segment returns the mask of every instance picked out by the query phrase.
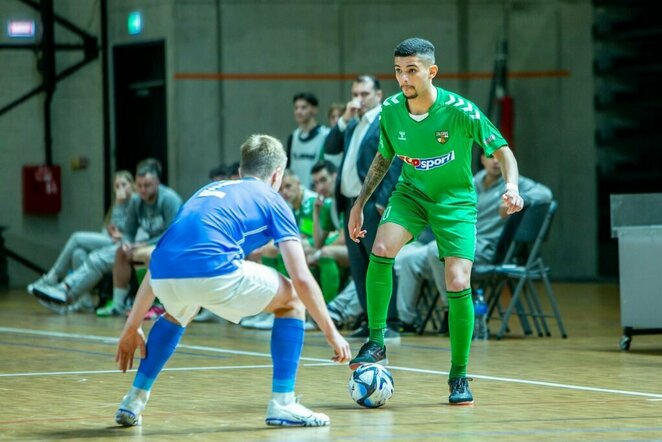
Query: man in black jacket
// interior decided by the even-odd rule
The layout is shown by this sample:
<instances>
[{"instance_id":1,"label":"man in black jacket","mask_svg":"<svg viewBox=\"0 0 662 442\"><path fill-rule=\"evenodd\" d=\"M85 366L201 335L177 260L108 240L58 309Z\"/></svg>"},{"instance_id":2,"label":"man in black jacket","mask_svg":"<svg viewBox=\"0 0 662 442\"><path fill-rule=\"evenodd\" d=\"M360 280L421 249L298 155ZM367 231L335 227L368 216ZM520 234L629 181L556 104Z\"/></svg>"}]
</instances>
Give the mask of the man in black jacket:
<instances>
[{"instance_id":1,"label":"man in black jacket","mask_svg":"<svg viewBox=\"0 0 662 442\"><path fill-rule=\"evenodd\" d=\"M343 153L336 189L336 198L339 215L344 216L343 227L348 238L347 225L350 210L361 189L362 185L379 146L379 115L381 108L382 93L379 80L369 75L359 75L352 84L352 99L347 105L344 113L327 137L324 148L325 154L336 154ZM398 158L365 206L364 227L367 231L365 238L359 244L352 241L347 242L351 273L356 285L359 299L364 312L368 311L367 307L365 282L370 253L381 216L400 174L401 163ZM389 309L389 323L395 323L397 319L396 297L392 297ZM351 335L358 338L369 337L369 331L366 324ZM389 328L385 337L397 337L397 332Z\"/></svg>"}]
</instances>

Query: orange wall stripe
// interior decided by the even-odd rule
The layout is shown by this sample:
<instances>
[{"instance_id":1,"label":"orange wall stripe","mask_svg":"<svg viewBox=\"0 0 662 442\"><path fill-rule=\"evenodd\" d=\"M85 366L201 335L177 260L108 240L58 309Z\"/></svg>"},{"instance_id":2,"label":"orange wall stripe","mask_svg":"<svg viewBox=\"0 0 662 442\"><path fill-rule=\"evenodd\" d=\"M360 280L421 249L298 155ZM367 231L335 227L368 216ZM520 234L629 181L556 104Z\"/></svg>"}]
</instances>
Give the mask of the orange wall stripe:
<instances>
[{"instance_id":1,"label":"orange wall stripe","mask_svg":"<svg viewBox=\"0 0 662 442\"><path fill-rule=\"evenodd\" d=\"M359 74L353 73L344 74L324 73L213 73L179 72L174 75L175 80L197 80L220 81L230 80L251 81L284 81L288 80L321 81L353 80ZM548 71L513 71L508 73L508 78L558 78L570 76L570 72L565 70L552 70ZM445 79L490 79L494 76L492 72L467 72L463 73L439 73L436 78ZM381 80L390 79L394 79L394 74L390 73L383 73L375 75Z\"/></svg>"}]
</instances>

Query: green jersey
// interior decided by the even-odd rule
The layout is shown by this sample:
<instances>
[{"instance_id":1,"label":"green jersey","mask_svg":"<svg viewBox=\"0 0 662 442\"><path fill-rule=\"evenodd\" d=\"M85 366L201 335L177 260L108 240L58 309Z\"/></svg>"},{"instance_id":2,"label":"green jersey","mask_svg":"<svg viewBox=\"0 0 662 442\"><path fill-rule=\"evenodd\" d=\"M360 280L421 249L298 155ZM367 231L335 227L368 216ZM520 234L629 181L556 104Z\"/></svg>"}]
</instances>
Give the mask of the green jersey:
<instances>
[{"instance_id":1,"label":"green jersey","mask_svg":"<svg viewBox=\"0 0 662 442\"><path fill-rule=\"evenodd\" d=\"M475 205L476 201L471 165L473 141L479 144L488 156L507 143L500 133L478 108L475 104L456 94L437 87L437 98L425 117L419 121L409 114L404 95L399 93L388 98L383 102L380 119L380 137L379 152L387 159L392 159L395 155L403 161L400 182L416 190L434 202L447 206L471 204Z\"/></svg>"},{"instance_id":2,"label":"green jersey","mask_svg":"<svg viewBox=\"0 0 662 442\"><path fill-rule=\"evenodd\" d=\"M317 198L317 193L303 187L303 194L301 204L299 209L293 209L294 215L301 234L312 239L313 233L313 209L315 201Z\"/></svg>"}]
</instances>

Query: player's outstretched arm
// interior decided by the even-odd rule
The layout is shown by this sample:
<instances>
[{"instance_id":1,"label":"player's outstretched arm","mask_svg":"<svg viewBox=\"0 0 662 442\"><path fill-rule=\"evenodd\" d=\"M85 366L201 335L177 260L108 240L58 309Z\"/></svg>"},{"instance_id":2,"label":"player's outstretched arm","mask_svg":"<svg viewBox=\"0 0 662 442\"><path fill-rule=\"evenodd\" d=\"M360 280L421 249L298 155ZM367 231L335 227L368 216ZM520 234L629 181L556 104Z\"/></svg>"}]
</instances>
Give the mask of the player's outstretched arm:
<instances>
[{"instance_id":1,"label":"player's outstretched arm","mask_svg":"<svg viewBox=\"0 0 662 442\"><path fill-rule=\"evenodd\" d=\"M351 210L348 222L348 229L351 240L358 243L365 235L366 231L362 230L363 218L363 208L390 168L393 159L387 159L379 152L377 152L369 169L360 192Z\"/></svg>"},{"instance_id":2,"label":"player's outstretched arm","mask_svg":"<svg viewBox=\"0 0 662 442\"><path fill-rule=\"evenodd\" d=\"M288 240L279 243L280 252L297 294L313 318L324 334L327 341L335 353L333 360L340 363L348 362L351 357L350 347L346 340L341 336L330 317L320 288L308 268L302 246L298 241Z\"/></svg>"},{"instance_id":3,"label":"player's outstretched arm","mask_svg":"<svg viewBox=\"0 0 662 442\"><path fill-rule=\"evenodd\" d=\"M502 199L507 208L507 214L518 212L523 209L523 200L519 193L518 185L519 177L517 162L511 149L507 146L503 146L494 152L494 156L499 162L506 185L506 190L502 197Z\"/></svg>"},{"instance_id":4,"label":"player's outstretched arm","mask_svg":"<svg viewBox=\"0 0 662 442\"><path fill-rule=\"evenodd\" d=\"M150 284L151 279L151 275L148 270L138 290L134 303L119 340L115 359L118 364L121 371L125 372L133 367L133 357L136 349L140 347L141 358L146 357L145 337L141 327L144 316L153 304L155 297Z\"/></svg>"}]
</instances>

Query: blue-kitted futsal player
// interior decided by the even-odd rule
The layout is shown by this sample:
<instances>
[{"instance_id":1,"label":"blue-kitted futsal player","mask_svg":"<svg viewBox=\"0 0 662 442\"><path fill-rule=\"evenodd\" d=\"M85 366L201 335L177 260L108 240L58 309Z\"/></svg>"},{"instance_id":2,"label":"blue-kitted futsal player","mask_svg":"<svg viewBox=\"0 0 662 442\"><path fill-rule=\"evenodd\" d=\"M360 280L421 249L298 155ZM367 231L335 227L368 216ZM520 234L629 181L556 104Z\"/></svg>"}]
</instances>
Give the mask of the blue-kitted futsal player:
<instances>
[{"instance_id":1,"label":"blue-kitted futsal player","mask_svg":"<svg viewBox=\"0 0 662 442\"><path fill-rule=\"evenodd\" d=\"M135 350L139 347L142 359L132 386L124 397L115 415L116 422L125 426L139 425L153 383L179 343L186 327L201 307L237 324L242 317L265 311L276 313L270 342L273 365L272 396L267 408L266 424L283 426L326 426L331 422L325 414L313 412L298 402L294 395L295 380L304 337L304 316L306 307L335 352L332 360L343 364L351 357L349 345L338 332L329 316L319 287L308 269L297 226L291 210L277 192L287 160L282 144L269 135L251 135L241 147L241 179L216 182L207 185L194 194L185 204L159 242L152 256L149 270L140 287L132 310L120 338L116 358L123 372L132 367ZM270 268L244 259L246 255L272 240L278 245L291 281ZM163 303L166 313L155 322L146 343L141 327L142 319L156 296Z\"/></svg>"}]
</instances>

